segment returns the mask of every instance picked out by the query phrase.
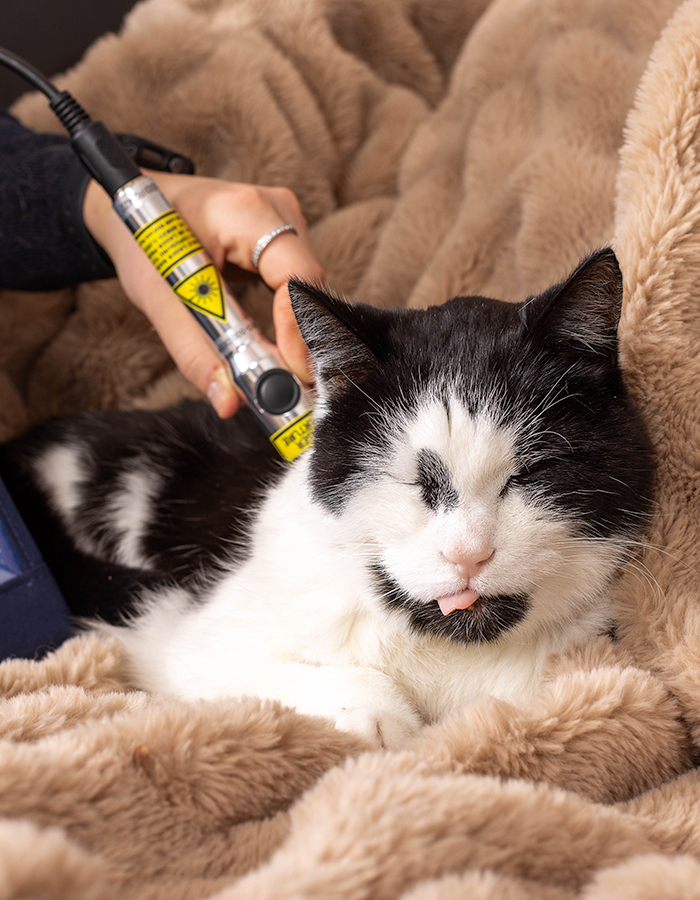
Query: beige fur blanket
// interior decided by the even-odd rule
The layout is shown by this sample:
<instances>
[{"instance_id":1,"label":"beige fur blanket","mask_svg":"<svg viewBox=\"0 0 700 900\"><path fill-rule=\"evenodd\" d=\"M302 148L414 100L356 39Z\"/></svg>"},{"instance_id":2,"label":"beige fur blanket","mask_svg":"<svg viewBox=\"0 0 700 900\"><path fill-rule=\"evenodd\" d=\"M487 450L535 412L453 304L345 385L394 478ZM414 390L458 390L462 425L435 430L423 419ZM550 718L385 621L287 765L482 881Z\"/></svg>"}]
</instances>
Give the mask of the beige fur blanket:
<instances>
[{"instance_id":1,"label":"beige fur blanket","mask_svg":"<svg viewBox=\"0 0 700 900\"><path fill-rule=\"evenodd\" d=\"M145 0L129 17L121 34L101 39L63 83L113 129L139 133L191 155L204 175L293 187L301 199L317 252L335 289L375 304L426 306L462 291L518 299L563 277L587 251L612 242L621 262L627 292L620 331L628 380L645 416L658 456L657 504L646 544L619 584L620 642L599 641L585 651L554 660L536 703L525 709L487 700L424 732L402 753L374 752L322 722L251 698L189 703L131 691L119 647L92 637L75 638L42 662L8 661L0 667L0 898L295 900L457 900L565 900L665 900L700 898L700 776L693 767L693 744L700 745L700 33L700 0L487 0ZM186 391L152 331L111 282L50 295L1 294L0 423L4 437L49 414L97 406L158 405ZM41 97L26 97L16 112L35 128L59 130ZM269 320L269 294L256 287L240 292L260 320Z\"/></svg>"}]
</instances>

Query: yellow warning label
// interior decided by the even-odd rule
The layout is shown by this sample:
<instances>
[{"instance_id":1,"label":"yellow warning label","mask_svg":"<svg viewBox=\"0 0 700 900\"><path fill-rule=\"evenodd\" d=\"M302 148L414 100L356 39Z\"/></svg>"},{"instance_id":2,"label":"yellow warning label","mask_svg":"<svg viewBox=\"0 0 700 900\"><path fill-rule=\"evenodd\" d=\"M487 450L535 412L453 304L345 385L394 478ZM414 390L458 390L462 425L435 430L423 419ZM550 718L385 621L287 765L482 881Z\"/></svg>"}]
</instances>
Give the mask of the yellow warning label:
<instances>
[{"instance_id":1,"label":"yellow warning label","mask_svg":"<svg viewBox=\"0 0 700 900\"><path fill-rule=\"evenodd\" d=\"M218 271L213 263L208 263L175 285L174 290L187 305L210 316L226 322L226 312L224 300L224 296Z\"/></svg>"},{"instance_id":2,"label":"yellow warning label","mask_svg":"<svg viewBox=\"0 0 700 900\"><path fill-rule=\"evenodd\" d=\"M289 461L293 461L305 450L311 446L313 439L313 426L312 411L309 410L273 434L270 440L282 457Z\"/></svg>"},{"instance_id":3,"label":"yellow warning label","mask_svg":"<svg viewBox=\"0 0 700 900\"><path fill-rule=\"evenodd\" d=\"M137 241L161 274L166 277L173 268L192 255L202 250L202 246L185 223L175 211L171 209L150 222L134 233Z\"/></svg>"}]
</instances>

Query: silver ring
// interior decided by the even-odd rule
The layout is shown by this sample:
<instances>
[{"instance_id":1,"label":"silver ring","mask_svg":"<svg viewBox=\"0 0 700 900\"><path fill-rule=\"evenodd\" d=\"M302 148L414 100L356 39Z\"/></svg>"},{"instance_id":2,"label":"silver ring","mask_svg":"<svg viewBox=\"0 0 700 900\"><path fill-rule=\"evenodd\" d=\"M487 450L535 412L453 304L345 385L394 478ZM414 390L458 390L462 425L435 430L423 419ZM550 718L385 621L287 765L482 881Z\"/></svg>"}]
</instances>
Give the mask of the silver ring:
<instances>
[{"instance_id":1,"label":"silver ring","mask_svg":"<svg viewBox=\"0 0 700 900\"><path fill-rule=\"evenodd\" d=\"M286 223L278 226L265 233L257 242L252 252L252 265L257 270L260 257L263 252L274 239L285 232L291 232L296 235L298 231L290 224Z\"/></svg>"}]
</instances>

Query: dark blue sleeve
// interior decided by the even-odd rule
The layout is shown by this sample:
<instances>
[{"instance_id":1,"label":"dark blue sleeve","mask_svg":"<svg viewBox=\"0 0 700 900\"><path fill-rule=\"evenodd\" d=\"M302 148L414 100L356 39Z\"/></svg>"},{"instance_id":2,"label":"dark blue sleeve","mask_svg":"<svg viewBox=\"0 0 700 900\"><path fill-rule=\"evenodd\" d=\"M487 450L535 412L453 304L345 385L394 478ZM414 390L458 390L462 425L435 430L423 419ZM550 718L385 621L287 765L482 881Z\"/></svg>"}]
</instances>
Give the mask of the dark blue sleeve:
<instances>
[{"instance_id":1,"label":"dark blue sleeve","mask_svg":"<svg viewBox=\"0 0 700 900\"><path fill-rule=\"evenodd\" d=\"M0 108L0 287L27 290L50 290L85 281L115 276L114 270L107 256L89 235L82 218L82 203L89 176L73 152L67 137L33 132Z\"/></svg>"},{"instance_id":2,"label":"dark blue sleeve","mask_svg":"<svg viewBox=\"0 0 700 900\"><path fill-rule=\"evenodd\" d=\"M67 606L53 578L41 556L1 479L0 481L0 660L11 657L22 658L37 658L59 645L76 630Z\"/></svg>"}]
</instances>

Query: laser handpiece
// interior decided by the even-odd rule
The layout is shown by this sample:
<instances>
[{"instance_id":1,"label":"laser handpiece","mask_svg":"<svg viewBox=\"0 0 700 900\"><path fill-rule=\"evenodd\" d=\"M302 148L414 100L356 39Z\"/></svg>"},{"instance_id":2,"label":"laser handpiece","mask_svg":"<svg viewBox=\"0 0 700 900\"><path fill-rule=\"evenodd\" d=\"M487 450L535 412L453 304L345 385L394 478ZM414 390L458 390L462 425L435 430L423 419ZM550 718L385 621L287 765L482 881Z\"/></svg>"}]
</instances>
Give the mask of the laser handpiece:
<instances>
[{"instance_id":1,"label":"laser handpiece","mask_svg":"<svg viewBox=\"0 0 700 900\"><path fill-rule=\"evenodd\" d=\"M140 174L126 183L112 195L114 208L158 270L189 309L214 343L217 350L229 362L233 377L275 447L285 459L292 460L311 443L311 401L294 375L282 367L265 343L255 324L240 308L230 293L212 260L180 217L170 205L151 178Z\"/></svg>"},{"instance_id":2,"label":"laser handpiece","mask_svg":"<svg viewBox=\"0 0 700 900\"><path fill-rule=\"evenodd\" d=\"M291 461L310 446L312 438L311 399L296 377L282 366L252 320L241 308L226 285L211 258L151 178L143 174L136 163L102 122L94 121L67 91L60 91L38 70L11 52L0 48L0 62L24 77L48 96L51 107L68 131L73 148L89 172L111 197L115 209L156 268L186 305L230 366L233 378L273 445L284 459Z\"/></svg>"}]
</instances>

